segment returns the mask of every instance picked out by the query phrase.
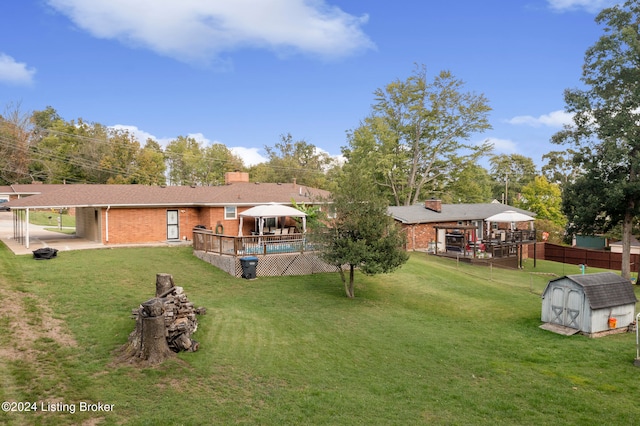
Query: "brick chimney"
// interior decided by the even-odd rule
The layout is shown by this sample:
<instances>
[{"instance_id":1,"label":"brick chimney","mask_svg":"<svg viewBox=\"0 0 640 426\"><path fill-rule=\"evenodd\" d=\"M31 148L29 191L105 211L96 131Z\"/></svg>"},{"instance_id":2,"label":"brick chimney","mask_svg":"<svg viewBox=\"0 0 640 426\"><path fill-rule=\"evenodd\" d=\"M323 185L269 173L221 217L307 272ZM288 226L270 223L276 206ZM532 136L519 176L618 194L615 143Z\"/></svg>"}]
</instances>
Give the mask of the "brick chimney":
<instances>
[{"instance_id":1,"label":"brick chimney","mask_svg":"<svg viewBox=\"0 0 640 426\"><path fill-rule=\"evenodd\" d=\"M226 172L225 175L225 184L227 185L233 183L248 183L249 181L249 174L246 172L241 172L237 171L235 172Z\"/></svg>"},{"instance_id":2,"label":"brick chimney","mask_svg":"<svg viewBox=\"0 0 640 426\"><path fill-rule=\"evenodd\" d=\"M441 213L442 208L442 204L441 200L433 199L434 198L425 201L425 208L433 211L439 213Z\"/></svg>"}]
</instances>

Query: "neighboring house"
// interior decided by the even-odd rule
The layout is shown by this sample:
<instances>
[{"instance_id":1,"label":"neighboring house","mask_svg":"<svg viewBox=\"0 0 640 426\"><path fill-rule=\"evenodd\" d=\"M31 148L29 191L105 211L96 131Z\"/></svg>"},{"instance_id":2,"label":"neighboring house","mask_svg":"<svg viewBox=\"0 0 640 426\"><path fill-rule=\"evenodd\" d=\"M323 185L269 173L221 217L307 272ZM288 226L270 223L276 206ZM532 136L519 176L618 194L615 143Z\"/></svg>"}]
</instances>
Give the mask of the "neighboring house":
<instances>
[{"instance_id":1,"label":"neighboring house","mask_svg":"<svg viewBox=\"0 0 640 426\"><path fill-rule=\"evenodd\" d=\"M631 236L630 243L630 254L640 254L640 243L635 236ZM622 241L618 241L616 242L608 244L612 253L623 253Z\"/></svg>"},{"instance_id":2,"label":"neighboring house","mask_svg":"<svg viewBox=\"0 0 640 426\"><path fill-rule=\"evenodd\" d=\"M8 194L11 200L8 204L21 226L16 230L22 234L15 237L23 237L28 223L26 216L31 210L70 208L75 210L76 236L105 244L136 244L191 239L193 227L199 226L226 235L239 235L239 214L254 206L271 203L291 205L292 201L309 204L321 203L330 194L326 191L312 188L294 183L249 183L248 173L235 172L226 174L226 184L219 186L156 186L134 185L56 185L54 189L48 185L23 185L12 194ZM256 225L250 221L244 221L243 231L244 235L250 235ZM26 192L25 186L31 187L31 193Z\"/></svg>"},{"instance_id":3,"label":"neighboring house","mask_svg":"<svg viewBox=\"0 0 640 426\"><path fill-rule=\"evenodd\" d=\"M407 235L407 250L426 250L435 251L436 246L439 252L445 250L448 231L463 230L474 241L481 241L496 238L496 233L510 229L513 224L501 222L485 222L486 219L497 214L512 211L535 217L534 213L496 202L480 204L444 204L439 200L430 199L421 204L389 207L388 211L393 218L401 224ZM532 229L532 222L517 222L514 227L521 230Z\"/></svg>"}]
</instances>

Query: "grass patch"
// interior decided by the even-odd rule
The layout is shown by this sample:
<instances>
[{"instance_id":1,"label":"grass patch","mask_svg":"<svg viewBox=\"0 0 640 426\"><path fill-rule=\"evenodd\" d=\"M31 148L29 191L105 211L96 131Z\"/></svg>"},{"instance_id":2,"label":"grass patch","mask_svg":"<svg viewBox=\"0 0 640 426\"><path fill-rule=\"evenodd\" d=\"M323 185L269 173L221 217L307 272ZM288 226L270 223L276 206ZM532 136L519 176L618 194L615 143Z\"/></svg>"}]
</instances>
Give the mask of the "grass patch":
<instances>
[{"instance_id":1,"label":"grass patch","mask_svg":"<svg viewBox=\"0 0 640 426\"><path fill-rule=\"evenodd\" d=\"M70 227L75 228L75 216L72 216L66 213L62 214L57 212L45 211L31 211L29 214L29 221L31 224L43 226L58 226L61 224L62 227Z\"/></svg>"},{"instance_id":2,"label":"grass patch","mask_svg":"<svg viewBox=\"0 0 640 426\"><path fill-rule=\"evenodd\" d=\"M22 298L29 322L38 325L44 303L62 321L78 346L59 345L56 339L39 338L29 346L30 356L0 362L0 393L4 400L62 401L66 403L101 402L115 405L113 413L0 413L0 423L77 424L97 418L107 424L202 424L282 424L633 424L640 415L635 402L640 371L633 366L635 335L624 334L598 339L559 336L539 329L542 291L551 276L539 272L562 274L578 273L577 268L539 261L535 270L529 260L524 271L491 270L415 253L402 269L392 274L369 277L358 274L355 300L346 299L337 274L322 274L300 277L260 277L255 280L236 279L193 257L189 248L131 248L64 252L51 261L37 262L26 256L15 256L0 246L0 289ZM183 354L153 370L112 365L114 349L124 344L135 323L129 317L131 309L154 295L156 273L171 273L195 305L208 307L194 338L202 344L199 352Z\"/></svg>"}]
</instances>

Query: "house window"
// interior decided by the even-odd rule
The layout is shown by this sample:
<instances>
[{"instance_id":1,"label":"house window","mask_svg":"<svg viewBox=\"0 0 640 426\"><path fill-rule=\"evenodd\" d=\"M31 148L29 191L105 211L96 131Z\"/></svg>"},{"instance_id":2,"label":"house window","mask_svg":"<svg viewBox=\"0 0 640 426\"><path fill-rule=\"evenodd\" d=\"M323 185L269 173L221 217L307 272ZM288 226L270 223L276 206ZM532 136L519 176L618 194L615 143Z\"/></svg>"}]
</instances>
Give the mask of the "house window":
<instances>
[{"instance_id":1,"label":"house window","mask_svg":"<svg viewBox=\"0 0 640 426\"><path fill-rule=\"evenodd\" d=\"M237 210L236 206L225 206L224 215L225 220L233 220L237 218Z\"/></svg>"}]
</instances>

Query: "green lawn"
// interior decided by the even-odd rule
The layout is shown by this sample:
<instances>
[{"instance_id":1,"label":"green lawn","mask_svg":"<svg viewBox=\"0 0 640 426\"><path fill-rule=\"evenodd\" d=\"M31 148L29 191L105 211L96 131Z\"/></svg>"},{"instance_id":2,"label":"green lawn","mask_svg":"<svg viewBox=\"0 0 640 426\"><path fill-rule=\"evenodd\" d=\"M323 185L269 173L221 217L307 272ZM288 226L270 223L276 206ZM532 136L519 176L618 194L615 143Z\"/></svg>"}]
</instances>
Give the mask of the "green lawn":
<instances>
[{"instance_id":1,"label":"green lawn","mask_svg":"<svg viewBox=\"0 0 640 426\"><path fill-rule=\"evenodd\" d=\"M62 227L75 227L75 217L65 213L60 215L58 211L32 211L29 215L29 219L30 223L36 225L58 227L61 223Z\"/></svg>"},{"instance_id":2,"label":"green lawn","mask_svg":"<svg viewBox=\"0 0 640 426\"><path fill-rule=\"evenodd\" d=\"M51 261L35 261L28 256L14 256L2 246L0 250L0 293L5 307L0 316L0 393L3 401L20 401L115 404L111 413L0 413L0 424L78 424L99 419L104 424L266 424L389 425L434 424L550 425L565 424L635 424L640 417L637 401L640 370L633 366L636 334L624 334L595 339L561 336L539 329L542 290L551 276L538 273L578 274L578 267L539 261L535 272L529 260L524 271L509 271L469 266L416 253L397 273L372 277L357 275L356 300L346 299L338 274L321 274L303 277L260 277L255 280L236 279L193 257L189 248L132 248L63 252ZM134 325L129 312L155 293L155 273L172 273L177 285L182 286L195 306L206 306L208 314L199 318L199 329L193 337L201 343L199 352L182 354L158 368L142 369L114 364L113 351L124 344ZM44 327L51 316L60 320L77 343L60 343L60 337L41 337L30 343L5 304L12 300L19 302L28 328Z\"/></svg>"}]
</instances>

